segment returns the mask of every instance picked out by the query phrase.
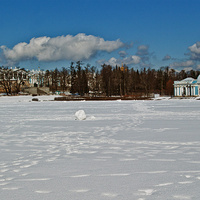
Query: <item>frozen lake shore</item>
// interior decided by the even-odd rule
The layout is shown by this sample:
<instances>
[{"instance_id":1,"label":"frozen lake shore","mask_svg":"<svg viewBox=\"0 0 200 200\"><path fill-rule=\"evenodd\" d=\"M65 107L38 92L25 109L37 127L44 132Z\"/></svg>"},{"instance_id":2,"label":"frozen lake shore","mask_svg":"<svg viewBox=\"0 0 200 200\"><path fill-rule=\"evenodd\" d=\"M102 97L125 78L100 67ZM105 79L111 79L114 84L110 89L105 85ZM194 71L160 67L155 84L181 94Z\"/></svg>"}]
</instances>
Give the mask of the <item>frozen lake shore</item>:
<instances>
[{"instance_id":1,"label":"frozen lake shore","mask_svg":"<svg viewBox=\"0 0 200 200\"><path fill-rule=\"evenodd\" d=\"M45 96L37 97L42 101L34 102L31 96L23 96L19 97L0 97L0 186L1 200L36 200L41 199L56 200L86 200L90 199L97 200L111 199L122 200L188 199L199 200L200 196L199 190L200 186L200 101L192 99L182 100L136 101L109 101L57 102L44 100L53 100L55 96ZM75 120L75 113L79 110L84 110L87 116L85 120Z\"/></svg>"}]
</instances>

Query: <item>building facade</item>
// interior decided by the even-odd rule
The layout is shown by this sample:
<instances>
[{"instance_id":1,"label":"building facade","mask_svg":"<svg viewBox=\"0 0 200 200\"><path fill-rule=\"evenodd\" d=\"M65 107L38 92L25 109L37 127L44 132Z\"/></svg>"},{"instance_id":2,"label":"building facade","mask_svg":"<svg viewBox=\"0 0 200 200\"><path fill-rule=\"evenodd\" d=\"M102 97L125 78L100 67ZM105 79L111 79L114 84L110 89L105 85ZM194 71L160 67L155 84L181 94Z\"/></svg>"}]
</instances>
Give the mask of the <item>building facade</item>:
<instances>
[{"instance_id":1,"label":"building facade","mask_svg":"<svg viewBox=\"0 0 200 200\"><path fill-rule=\"evenodd\" d=\"M39 69L37 70L32 70L28 72L28 75L30 87L40 87L44 86L44 83L45 71L43 71Z\"/></svg>"},{"instance_id":2,"label":"building facade","mask_svg":"<svg viewBox=\"0 0 200 200\"><path fill-rule=\"evenodd\" d=\"M6 69L2 68L0 70L0 81L7 80L20 82L21 81L27 81L28 79L28 72L26 70L18 68L15 67L14 69L10 68L11 69L5 68Z\"/></svg>"},{"instance_id":3,"label":"building facade","mask_svg":"<svg viewBox=\"0 0 200 200\"><path fill-rule=\"evenodd\" d=\"M189 78L184 79L180 81L174 81L174 96L178 97L187 96L200 96L200 74L197 79Z\"/></svg>"},{"instance_id":4,"label":"building facade","mask_svg":"<svg viewBox=\"0 0 200 200\"><path fill-rule=\"evenodd\" d=\"M0 93L15 94L20 92L24 92L37 94L38 93L45 94L49 93L49 88L45 87L45 72L39 69L37 70L33 70L29 71L24 69L16 68L18 67L12 68L6 68L0 67ZM39 89L39 93L38 91Z\"/></svg>"}]
</instances>

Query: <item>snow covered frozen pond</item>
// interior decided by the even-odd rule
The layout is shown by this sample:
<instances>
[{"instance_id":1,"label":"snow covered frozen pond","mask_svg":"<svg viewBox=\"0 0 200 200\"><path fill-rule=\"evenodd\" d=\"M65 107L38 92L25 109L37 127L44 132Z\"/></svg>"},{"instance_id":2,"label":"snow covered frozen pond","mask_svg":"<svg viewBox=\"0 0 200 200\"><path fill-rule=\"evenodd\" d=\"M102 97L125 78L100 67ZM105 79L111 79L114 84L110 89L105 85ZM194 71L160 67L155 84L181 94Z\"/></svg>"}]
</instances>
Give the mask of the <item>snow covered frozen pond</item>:
<instances>
[{"instance_id":1,"label":"snow covered frozen pond","mask_svg":"<svg viewBox=\"0 0 200 200\"><path fill-rule=\"evenodd\" d=\"M191 199L200 200L200 100L171 100L149 101L125 101L65 102L43 101L53 97L38 97L41 101L37 102L31 101L31 96L24 97L0 97L0 195L2 200L67 200L105 200L109 199L120 200L178 200ZM79 110L84 110L87 116L86 120L75 120L75 113Z\"/></svg>"}]
</instances>

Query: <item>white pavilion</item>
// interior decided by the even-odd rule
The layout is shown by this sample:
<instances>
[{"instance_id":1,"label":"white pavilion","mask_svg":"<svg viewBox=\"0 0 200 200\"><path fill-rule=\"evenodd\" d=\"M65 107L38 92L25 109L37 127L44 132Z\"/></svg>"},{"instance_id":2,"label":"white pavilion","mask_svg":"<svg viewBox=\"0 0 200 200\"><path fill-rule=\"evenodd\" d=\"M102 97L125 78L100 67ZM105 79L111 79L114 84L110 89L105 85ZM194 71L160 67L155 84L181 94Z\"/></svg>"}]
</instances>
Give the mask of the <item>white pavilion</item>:
<instances>
[{"instance_id":1,"label":"white pavilion","mask_svg":"<svg viewBox=\"0 0 200 200\"><path fill-rule=\"evenodd\" d=\"M182 80L180 81L174 81L174 96L200 96L200 74L197 79L189 78L191 77Z\"/></svg>"}]
</instances>

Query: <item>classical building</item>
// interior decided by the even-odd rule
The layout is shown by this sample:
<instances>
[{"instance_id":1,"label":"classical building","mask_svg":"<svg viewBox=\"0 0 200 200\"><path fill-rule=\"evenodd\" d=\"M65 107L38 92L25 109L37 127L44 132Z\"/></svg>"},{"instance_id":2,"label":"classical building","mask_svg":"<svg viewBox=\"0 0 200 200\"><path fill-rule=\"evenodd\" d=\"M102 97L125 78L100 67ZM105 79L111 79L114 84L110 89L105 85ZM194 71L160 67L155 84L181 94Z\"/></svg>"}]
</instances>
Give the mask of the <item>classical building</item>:
<instances>
[{"instance_id":1,"label":"classical building","mask_svg":"<svg viewBox=\"0 0 200 200\"><path fill-rule=\"evenodd\" d=\"M24 69L16 68L6 68L0 67L0 93L5 93L9 94L23 92L31 94L49 94L49 88L47 87L43 87L45 86L44 82L45 76L45 72L39 69L37 70L33 70L29 71Z\"/></svg>"},{"instance_id":2,"label":"classical building","mask_svg":"<svg viewBox=\"0 0 200 200\"><path fill-rule=\"evenodd\" d=\"M44 81L45 71L43 71L39 69L37 70L32 70L28 72L29 82L30 86L33 87L42 87L44 85Z\"/></svg>"},{"instance_id":3,"label":"classical building","mask_svg":"<svg viewBox=\"0 0 200 200\"><path fill-rule=\"evenodd\" d=\"M50 92L50 91L49 87L45 87L45 71L41 70L40 69L39 67L38 70L34 70L28 71L28 77L29 83L29 87L24 90L26 92L30 94L39 95L49 94Z\"/></svg>"},{"instance_id":4,"label":"classical building","mask_svg":"<svg viewBox=\"0 0 200 200\"><path fill-rule=\"evenodd\" d=\"M184 79L180 81L174 81L174 96L200 96L200 74L197 79L189 78Z\"/></svg>"},{"instance_id":5,"label":"classical building","mask_svg":"<svg viewBox=\"0 0 200 200\"><path fill-rule=\"evenodd\" d=\"M28 72L24 69L16 68L16 66L13 70L13 68L7 69L9 68L0 68L0 81L4 80L17 81L17 82L26 81L28 80Z\"/></svg>"},{"instance_id":6,"label":"classical building","mask_svg":"<svg viewBox=\"0 0 200 200\"><path fill-rule=\"evenodd\" d=\"M13 68L7 69L9 68L0 67L0 93L13 94L19 93L21 91L26 87L29 85L28 80L28 73L25 69L15 68L17 67Z\"/></svg>"}]
</instances>

